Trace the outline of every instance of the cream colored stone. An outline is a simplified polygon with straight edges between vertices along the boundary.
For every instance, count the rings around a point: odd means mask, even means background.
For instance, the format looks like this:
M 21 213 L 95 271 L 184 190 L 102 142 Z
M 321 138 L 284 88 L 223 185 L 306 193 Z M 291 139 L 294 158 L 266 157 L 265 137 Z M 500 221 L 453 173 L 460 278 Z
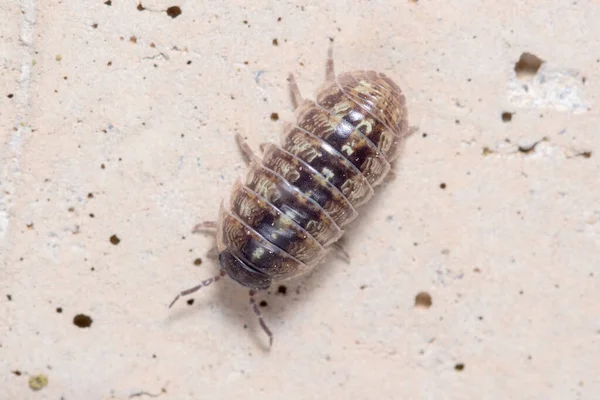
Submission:
M 145 2 L 112 0 L 51 2 L 22 0 L 0 3 L 0 124 L 3 133 L 0 151 L 0 399 L 126 399 L 154 395 L 161 399 L 597 399 L 600 392 L 600 204 L 599 175 L 600 9 L 595 1 L 530 0 L 501 2 L 382 1 L 376 2 Z M 306 98 L 324 81 L 328 37 L 335 38 L 336 71 L 365 68 L 379 69 L 395 80 L 406 93 L 411 125 L 418 125 L 395 169 L 397 178 L 379 190 L 350 229 L 344 243 L 351 263 L 332 257 L 308 278 L 286 284 L 286 294 L 257 295 L 269 305 L 261 309 L 276 338 L 271 353 L 263 349 L 267 342 L 248 306 L 247 292 L 226 279 L 189 297 L 196 301 L 189 307 L 183 298 L 169 311 L 168 304 L 178 292 L 216 274 L 216 263 L 205 255 L 214 244 L 210 236 L 190 233 L 196 223 L 216 218 L 220 202 L 246 168 L 233 140 L 235 131 L 247 137 L 253 148 L 278 137 L 284 122 L 294 117 L 286 85 L 287 74 L 293 71 Z M 520 91 L 513 66 L 525 51 L 545 61 L 534 79 L 535 95 Z M 46 374 L 50 384 L 34 394 L 27 384 L 33 374 Z M 93 324 L 83 330 L 72 323 L 76 314 L 91 316 Z M 418 292 L 431 294 L 431 308 L 414 307 Z M 165 9 L 179 5 L 183 14 L 171 19 Z M 530 153 L 518 147 L 544 139 Z M 513 113 L 510 122 L 502 122 L 502 112 Z

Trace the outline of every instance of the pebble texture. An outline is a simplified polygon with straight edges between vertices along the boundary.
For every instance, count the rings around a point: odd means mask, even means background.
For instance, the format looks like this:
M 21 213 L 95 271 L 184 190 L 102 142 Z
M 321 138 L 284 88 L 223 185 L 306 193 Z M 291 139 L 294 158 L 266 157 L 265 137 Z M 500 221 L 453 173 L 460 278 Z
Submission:
M 298 2 L 184 2 L 96 0 L 52 2 L 21 0 L 0 2 L 0 131 L 0 399 L 127 399 L 131 398 L 198 399 L 596 399 L 600 390 L 600 195 L 599 172 L 600 8 L 595 1 L 532 0 L 499 2 L 460 1 Z M 334 257 L 311 275 L 256 297 L 276 339 L 270 352 L 243 290 L 227 279 L 167 308 L 175 294 L 217 273 L 216 264 L 205 254 L 213 245 L 212 237 L 190 233 L 196 222 L 214 219 L 234 180 L 247 170 L 233 138 L 236 131 L 247 137 L 252 148 L 276 138 L 293 115 L 286 84 L 287 73 L 294 72 L 304 95 L 311 97 L 323 80 L 329 37 L 333 38 L 337 72 L 370 68 L 389 74 L 407 96 L 410 123 L 421 129 L 407 141 L 393 181 L 381 190 L 348 231 L 345 246 L 351 262 Z

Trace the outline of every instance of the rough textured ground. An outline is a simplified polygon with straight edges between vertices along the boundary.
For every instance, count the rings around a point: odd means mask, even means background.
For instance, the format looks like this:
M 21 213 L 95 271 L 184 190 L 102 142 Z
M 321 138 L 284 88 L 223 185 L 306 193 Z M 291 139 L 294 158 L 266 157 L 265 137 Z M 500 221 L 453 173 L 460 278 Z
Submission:
M 415 1 L 263 2 L 68 1 L 0 0 L 0 128 L 0 399 L 200 399 L 596 399 L 600 390 L 600 206 L 599 173 L 600 7 L 596 1 L 537 1 L 478 2 Z M 411 123 L 421 130 L 408 140 L 394 180 L 384 188 L 349 231 L 345 245 L 352 259 L 349 264 L 334 257 L 311 276 L 287 284 L 287 292 L 261 296 L 268 303 L 262 309 L 276 337 L 272 351 L 265 351 L 265 339 L 247 305 L 247 292 L 228 281 L 197 293 L 191 306 L 182 301 L 169 311 L 166 307 L 178 291 L 214 274 L 217 265 L 206 256 L 213 239 L 190 233 L 195 222 L 215 218 L 220 202 L 245 167 L 233 140 L 235 131 L 247 136 L 252 146 L 278 138 L 283 122 L 293 116 L 284 78 L 294 71 L 305 95 L 312 94 L 323 80 L 328 38 L 334 38 L 337 71 L 372 67 L 393 77 L 407 94 Z

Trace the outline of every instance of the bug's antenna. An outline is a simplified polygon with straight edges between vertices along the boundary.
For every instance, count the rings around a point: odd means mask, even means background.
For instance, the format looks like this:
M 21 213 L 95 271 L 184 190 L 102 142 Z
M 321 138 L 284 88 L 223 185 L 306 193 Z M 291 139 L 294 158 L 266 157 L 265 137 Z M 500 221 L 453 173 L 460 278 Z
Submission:
M 191 288 L 183 291 L 179 294 L 174 299 L 169 306 L 169 308 L 171 308 L 179 298 L 188 295 L 197 291 L 204 287 L 208 286 L 213 283 L 218 281 L 227 274 L 224 270 L 221 270 L 219 274 L 212 278 L 211 278 L 204 280 L 199 284 L 198 285 Z
M 269 338 L 269 347 L 272 347 L 273 341 L 273 335 L 271 331 L 267 326 L 263 319 L 262 313 L 258 307 L 254 298 L 255 292 L 256 294 L 255 290 L 251 289 L 249 292 L 249 300 L 254 312 L 258 318 L 259 320 L 260 325 Z

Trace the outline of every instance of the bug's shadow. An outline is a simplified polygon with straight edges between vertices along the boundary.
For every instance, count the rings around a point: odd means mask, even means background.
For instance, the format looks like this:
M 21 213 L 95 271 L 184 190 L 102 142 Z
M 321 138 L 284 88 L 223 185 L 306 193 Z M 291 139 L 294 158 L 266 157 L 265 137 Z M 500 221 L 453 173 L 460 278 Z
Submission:
M 319 265 L 309 273 L 295 279 L 283 282 L 275 282 L 268 290 L 259 292 L 255 295 L 255 299 L 266 323 L 273 333 L 274 345 L 276 345 L 278 334 L 286 324 L 282 324 L 288 315 L 292 315 L 297 307 L 304 303 L 309 303 L 314 291 L 321 289 L 318 283 L 343 266 L 343 261 L 335 261 L 333 253 L 326 260 L 324 265 Z M 232 329 L 247 328 L 253 341 L 265 351 L 269 351 L 268 337 L 259 325 L 258 319 L 253 311 L 249 301 L 249 290 L 227 277 L 218 287 L 215 302 L 219 303 L 218 306 L 226 308 L 228 312 L 224 313 L 229 317 Z
M 168 317 L 171 322 L 184 320 L 190 318 L 196 318 L 204 308 L 216 307 L 226 310 L 221 314 L 226 315 L 230 329 L 247 330 L 255 344 L 265 351 L 269 351 L 268 337 L 262 329 L 249 301 L 249 289 L 243 287 L 228 277 L 224 277 L 219 282 L 190 295 L 180 298 L 170 311 Z M 281 322 L 285 320 L 288 315 L 292 314 L 297 306 L 310 300 L 314 291 L 321 289 L 319 283 L 331 274 L 335 275 L 338 270 L 344 267 L 344 261 L 337 258 L 333 251 L 326 259 L 324 263 L 319 265 L 306 275 L 284 282 L 275 282 L 268 290 L 259 292 L 255 295 L 255 299 L 266 323 L 273 333 L 274 337 L 274 345 L 276 345 L 278 333 L 285 326 Z M 193 299 L 193 303 L 189 306 L 184 303 Z M 217 260 L 211 260 L 216 266 Z

